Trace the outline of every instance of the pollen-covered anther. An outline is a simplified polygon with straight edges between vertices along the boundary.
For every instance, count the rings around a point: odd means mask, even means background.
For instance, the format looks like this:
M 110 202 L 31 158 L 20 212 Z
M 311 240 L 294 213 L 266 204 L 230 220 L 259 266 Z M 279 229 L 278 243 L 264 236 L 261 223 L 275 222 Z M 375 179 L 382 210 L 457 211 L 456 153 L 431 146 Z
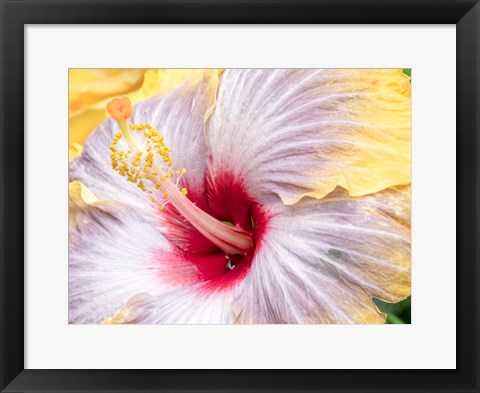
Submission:
M 164 138 L 157 130 L 147 123 L 129 124 L 129 135 L 135 143 L 131 143 L 128 137 L 124 138 L 125 134 L 122 130 L 115 133 L 110 148 L 111 163 L 113 169 L 130 182 L 136 184 L 138 188 L 150 195 L 152 203 L 163 200 L 165 201 L 169 196 L 170 192 L 162 189 L 162 185 L 167 181 L 172 181 L 180 189 L 179 185 L 180 179 L 186 172 L 186 167 L 178 170 L 173 170 L 173 161 L 170 155 L 171 149 L 164 142 Z M 186 188 L 182 188 L 181 194 L 186 195 Z

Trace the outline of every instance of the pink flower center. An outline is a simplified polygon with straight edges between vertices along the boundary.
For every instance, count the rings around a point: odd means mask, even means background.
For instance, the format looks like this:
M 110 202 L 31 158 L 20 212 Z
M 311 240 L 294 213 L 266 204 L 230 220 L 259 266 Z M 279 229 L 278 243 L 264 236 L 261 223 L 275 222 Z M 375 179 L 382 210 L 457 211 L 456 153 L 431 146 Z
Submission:
M 128 120 L 133 112 L 128 98 L 109 103 L 108 110 L 121 129 L 114 136 L 110 149 L 112 166 L 119 174 L 125 177 L 148 195 L 154 205 L 158 207 L 164 235 L 177 249 L 175 258 L 180 258 L 194 265 L 198 274 L 198 279 L 204 281 L 215 281 L 217 289 L 244 277 L 252 261 L 254 251 L 258 247 L 266 227 L 266 215 L 260 207 L 246 192 L 241 181 L 228 172 L 206 177 L 206 191 L 189 190 L 185 187 L 181 187 L 182 177 L 186 172 L 186 168 L 174 170 L 169 148 L 165 145 L 163 136 L 149 124 L 130 124 Z
M 264 208 L 248 195 L 241 181 L 229 172 L 213 175 L 206 173 L 206 190 L 199 191 L 191 189 L 187 197 L 206 214 L 232 228 L 237 228 L 251 235 L 253 247 L 245 250 L 241 253 L 230 253 L 226 252 L 212 242 L 197 229 L 190 221 L 186 220 L 176 207 L 172 204 L 167 205 L 161 217 L 165 229 L 164 234 L 169 241 L 176 246 L 176 258 L 192 265 L 196 268 L 198 280 L 208 282 L 207 288 L 214 290 L 226 289 L 241 281 L 249 271 L 255 253 L 260 249 L 262 240 L 268 227 L 269 215 Z M 158 258 L 169 258 L 160 251 Z

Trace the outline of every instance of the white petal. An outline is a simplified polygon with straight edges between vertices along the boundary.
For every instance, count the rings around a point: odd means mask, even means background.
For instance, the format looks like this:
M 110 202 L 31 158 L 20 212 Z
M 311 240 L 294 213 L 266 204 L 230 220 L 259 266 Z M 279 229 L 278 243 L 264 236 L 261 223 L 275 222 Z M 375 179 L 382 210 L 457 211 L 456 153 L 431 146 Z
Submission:
M 283 206 L 269 224 L 268 234 L 263 240 L 253 262 L 250 272 L 241 287 L 241 292 L 235 303 L 240 312 L 238 323 L 384 323 L 384 316 L 379 313 L 372 300 L 372 296 L 396 303 L 410 294 L 410 189 L 391 189 L 366 197 L 352 198 L 339 191 L 321 201 L 306 199 L 293 206 Z
M 99 323 L 116 313 L 131 298 L 140 292 L 156 295 L 199 281 L 194 266 L 175 256 L 169 243 L 156 228 L 143 219 L 137 210 L 119 202 L 103 201 L 85 202 L 79 194 L 71 191 L 70 196 L 69 251 L 69 322 L 74 323 Z
M 204 284 L 197 284 L 183 288 L 179 288 L 168 293 L 157 296 L 152 296 L 142 293 L 130 299 L 114 321 L 116 323 L 157 324 L 229 324 L 233 323 L 235 319 L 235 315 L 232 309 L 232 299 L 233 291 L 223 292 L 218 292 L 204 291 Z
M 304 196 L 322 198 L 340 184 L 354 197 L 379 191 L 391 186 L 410 184 L 410 81 L 400 70 L 359 70 L 257 69 L 253 70 L 226 70 L 222 76 L 216 106 L 208 127 L 208 137 L 212 151 L 211 176 L 227 171 L 242 179 L 251 196 L 262 202 L 268 201 L 272 195 L 278 195 L 286 205 L 295 203 Z

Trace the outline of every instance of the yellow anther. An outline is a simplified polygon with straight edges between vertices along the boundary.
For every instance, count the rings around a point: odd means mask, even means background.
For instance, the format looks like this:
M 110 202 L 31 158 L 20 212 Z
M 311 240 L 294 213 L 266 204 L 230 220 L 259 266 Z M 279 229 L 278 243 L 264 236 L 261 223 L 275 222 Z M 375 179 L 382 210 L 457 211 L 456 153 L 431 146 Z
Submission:
M 162 211 L 164 210 L 164 206 L 163 205 L 159 207 L 159 210 Z
M 141 190 L 142 188 L 142 191 L 146 191 L 147 190 L 145 185 L 142 180 L 138 183 L 137 187 L 138 186 Z
M 121 131 L 115 132 L 110 149 L 110 155 L 112 168 L 118 173 L 143 191 L 148 194 L 152 204 L 160 198 L 154 196 L 157 190 L 161 191 L 164 199 L 170 197 L 170 192 L 164 192 L 163 186 L 167 187 L 166 182 L 172 183 L 169 179 L 175 176 L 180 176 L 186 173 L 186 168 L 182 168 L 177 170 L 173 169 L 173 161 L 170 155 L 171 149 L 164 144 L 165 139 L 159 132 L 148 123 L 134 124 L 122 120 L 120 125 Z M 186 188 L 181 188 L 180 191 L 184 196 L 188 193 Z M 163 210 L 165 203 L 159 210 Z M 125 138 L 125 143 L 121 139 Z

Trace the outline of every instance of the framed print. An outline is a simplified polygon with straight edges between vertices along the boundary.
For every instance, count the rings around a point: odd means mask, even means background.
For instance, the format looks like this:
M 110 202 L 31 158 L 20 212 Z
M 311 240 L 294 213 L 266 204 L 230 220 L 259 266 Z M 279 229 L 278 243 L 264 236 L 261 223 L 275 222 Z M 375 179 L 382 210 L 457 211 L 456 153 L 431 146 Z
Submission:
M 58 1 L 2 2 L 2 102 L 1 109 L 2 189 L 2 305 L 1 392 L 66 391 L 429 391 L 478 392 L 478 226 L 479 40 L 480 6 L 477 1 L 401 2 L 204 2 Z
M 113 120 L 97 128 L 82 144 L 73 142 L 80 152 L 72 151 L 69 166 L 69 324 L 274 324 L 358 324 L 409 323 L 411 284 L 410 247 L 411 70 L 399 69 L 223 69 L 150 69 L 143 73 L 143 84 L 149 86 L 159 79 L 164 92 L 133 105 L 137 93 L 107 100 L 106 111 Z M 87 99 L 82 91 L 92 74 L 99 75 L 106 84 L 144 70 L 70 69 L 69 107 L 80 114 L 70 117 L 72 126 L 89 112 L 76 110 Z M 398 309 L 383 313 L 377 308 L 387 304 Z M 183 80 L 170 91 L 167 81 Z M 77 138 L 77 129 L 70 129 L 70 139 Z

